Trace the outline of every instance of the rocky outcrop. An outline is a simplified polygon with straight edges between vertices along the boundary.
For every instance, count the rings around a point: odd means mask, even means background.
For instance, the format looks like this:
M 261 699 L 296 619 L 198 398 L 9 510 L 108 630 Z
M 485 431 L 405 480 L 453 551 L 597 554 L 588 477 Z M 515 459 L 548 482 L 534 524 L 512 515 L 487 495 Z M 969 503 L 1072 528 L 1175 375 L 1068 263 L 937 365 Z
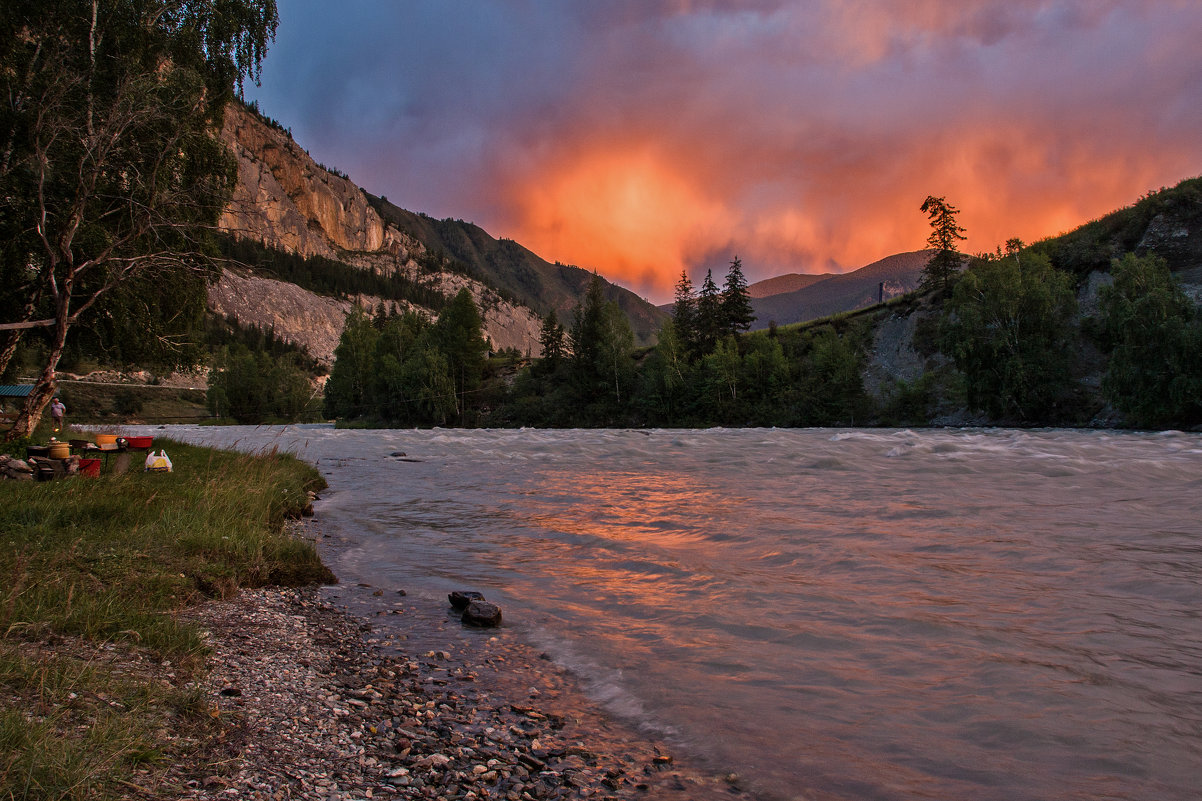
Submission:
M 270 247 L 308 257 L 316 255 L 338 258 L 340 251 L 376 252 L 385 245 L 385 226 L 377 213 L 371 208 L 361 190 L 350 181 L 321 167 L 284 132 L 271 127 L 239 104 L 227 106 L 222 137 L 233 149 L 238 159 L 238 184 L 231 202 L 220 220 L 220 227 L 239 236 L 254 239 Z
M 1136 254 L 1153 253 L 1160 256 L 1174 266 L 1202 264 L 1202 225 L 1197 224 L 1196 214 L 1192 216 L 1163 212 L 1153 217 L 1135 249 Z
M 322 363 L 331 364 L 348 312 L 352 307 L 351 302 L 317 295 L 290 283 L 251 275 L 243 275 L 228 269 L 209 290 L 209 309 L 215 313 L 236 319 L 244 325 L 252 325 L 264 329 L 273 329 L 277 337 L 305 347 L 309 354 Z
M 238 158 L 238 182 L 233 198 L 221 218 L 220 227 L 228 233 L 258 242 L 270 248 L 307 257 L 320 256 L 389 275 L 398 273 L 449 296 L 467 287 L 480 309 L 485 335 L 495 349 L 513 348 L 537 356 L 541 318 L 529 308 L 506 300 L 487 285 L 456 272 L 428 273 L 414 261 L 427 250 L 420 242 L 382 219 L 358 185 L 316 163 L 285 131 L 275 128 L 238 103 L 228 106 L 222 134 Z M 273 328 L 277 336 L 305 347 L 319 361 L 330 364 L 352 301 L 320 296 L 293 284 L 228 270 L 209 290 L 209 309 L 248 325 Z M 431 318 L 433 310 L 398 303 Z M 367 308 L 377 305 L 379 298 L 357 298 Z
M 321 296 L 290 283 L 227 269 L 208 292 L 209 308 L 214 313 L 234 318 L 243 324 L 274 330 L 275 336 L 303 347 L 319 362 L 330 366 L 348 314 L 353 305 L 352 301 Z M 439 288 L 452 294 L 466 284 L 480 308 L 486 336 L 496 349 L 513 347 L 524 353 L 532 347 L 536 349 L 541 321 L 528 310 L 504 301 L 486 287 L 449 274 L 452 279 L 439 284 Z M 395 304 L 402 311 L 408 310 L 433 318 L 433 312 L 398 300 Z M 356 299 L 366 308 L 373 308 L 381 302 L 379 298 L 364 296 Z
M 892 386 L 899 382 L 914 382 L 931 368 L 926 358 L 914 348 L 914 333 L 921 317 L 919 313 L 904 314 L 898 313 L 883 318 L 877 324 L 864 375 L 865 390 L 875 398 L 881 399 Z

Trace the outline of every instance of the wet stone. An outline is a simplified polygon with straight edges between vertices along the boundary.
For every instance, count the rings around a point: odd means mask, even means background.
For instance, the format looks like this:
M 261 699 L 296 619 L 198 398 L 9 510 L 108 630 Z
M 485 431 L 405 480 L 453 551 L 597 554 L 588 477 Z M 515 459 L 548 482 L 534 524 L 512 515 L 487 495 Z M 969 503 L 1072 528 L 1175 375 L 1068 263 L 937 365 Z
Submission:
M 502 612 L 500 607 L 486 601 L 474 600 L 469 603 L 463 612 L 461 620 L 466 625 L 476 627 L 495 627 L 500 625 L 502 621 Z

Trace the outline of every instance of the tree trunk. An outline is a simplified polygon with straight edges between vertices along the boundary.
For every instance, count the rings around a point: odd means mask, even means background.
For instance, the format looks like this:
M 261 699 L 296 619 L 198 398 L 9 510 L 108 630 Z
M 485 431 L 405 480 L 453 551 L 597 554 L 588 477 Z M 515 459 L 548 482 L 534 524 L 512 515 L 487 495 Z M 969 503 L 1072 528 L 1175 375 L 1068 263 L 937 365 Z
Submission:
M 12 441 L 17 439 L 30 437 L 40 421 L 42 413 L 56 392 L 57 386 L 55 379 L 57 365 L 65 348 L 65 341 L 69 327 L 66 307 L 60 307 L 57 321 L 55 326 L 52 346 L 44 367 L 14 424 L 5 437 L 5 441 Z
M 39 376 L 33 390 L 26 400 L 25 404 L 12 428 L 5 437 L 6 441 L 30 437 L 40 422 L 43 411 L 53 397 L 57 387 L 54 378 L 55 372 L 54 367 L 58 360 L 57 356 L 48 362 L 47 366 Z
M 22 332 L 18 330 L 14 330 L 6 333 L 3 340 L 3 344 L 0 347 L 0 376 L 4 373 L 16 351 L 21 339 Z

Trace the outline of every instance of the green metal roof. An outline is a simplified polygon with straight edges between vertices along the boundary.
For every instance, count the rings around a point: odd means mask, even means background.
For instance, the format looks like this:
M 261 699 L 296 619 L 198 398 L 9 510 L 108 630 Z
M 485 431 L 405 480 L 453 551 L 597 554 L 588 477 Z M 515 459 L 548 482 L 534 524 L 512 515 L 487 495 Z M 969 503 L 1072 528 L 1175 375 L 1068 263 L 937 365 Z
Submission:
M 25 385 L 0 385 L 0 397 L 12 397 L 21 398 L 28 397 L 35 386 L 29 383 Z

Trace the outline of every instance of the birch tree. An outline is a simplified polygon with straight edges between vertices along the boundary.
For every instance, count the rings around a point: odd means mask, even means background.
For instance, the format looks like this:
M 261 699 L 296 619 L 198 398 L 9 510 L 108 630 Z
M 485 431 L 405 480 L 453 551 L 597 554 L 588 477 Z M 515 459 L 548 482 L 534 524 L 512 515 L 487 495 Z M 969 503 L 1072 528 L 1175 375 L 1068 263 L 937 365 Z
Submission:
M 4 242 L 0 263 L 0 372 L 6 367 L 25 332 L 40 330 L 45 334 L 47 353 L 36 384 L 8 438 L 29 436 L 55 390 L 55 372 L 71 328 L 107 294 L 134 277 L 155 277 L 167 283 L 178 270 L 204 270 L 210 263 L 199 240 L 215 223 L 236 181 L 235 162 L 217 136 L 223 110 L 245 77 L 255 77 L 277 23 L 275 0 L 7 0 L 0 12 L 0 74 L 5 103 L 0 113 L 0 232 Z

